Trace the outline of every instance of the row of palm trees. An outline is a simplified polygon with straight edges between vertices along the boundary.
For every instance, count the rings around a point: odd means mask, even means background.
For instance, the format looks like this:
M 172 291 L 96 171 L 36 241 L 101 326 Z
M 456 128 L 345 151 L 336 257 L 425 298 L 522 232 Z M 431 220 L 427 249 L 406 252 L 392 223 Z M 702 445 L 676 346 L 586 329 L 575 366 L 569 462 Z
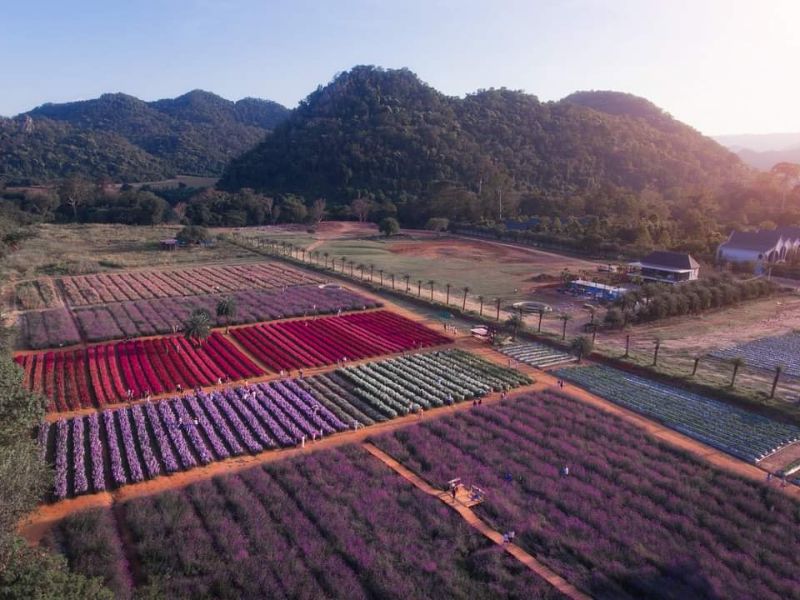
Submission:
M 200 346 L 210 336 L 213 325 L 211 313 L 204 309 L 195 309 L 183 323 L 182 329 L 185 338 L 195 345 Z M 224 319 L 227 327 L 230 323 L 231 319 L 235 318 L 238 308 L 235 299 L 229 296 L 220 299 L 216 306 L 216 315 L 218 319 Z

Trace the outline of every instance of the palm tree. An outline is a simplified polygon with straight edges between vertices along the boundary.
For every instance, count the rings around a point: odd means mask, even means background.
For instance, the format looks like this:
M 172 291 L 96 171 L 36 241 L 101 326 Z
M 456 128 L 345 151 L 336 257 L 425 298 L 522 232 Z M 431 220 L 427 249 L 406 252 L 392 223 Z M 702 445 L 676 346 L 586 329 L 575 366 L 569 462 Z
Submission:
M 628 358 L 629 357 L 630 339 L 630 334 L 627 334 L 626 337 L 624 358 Z
M 391 280 L 391 282 L 392 290 L 396 289 L 395 288 L 395 274 L 393 273 L 391 275 L 390 273 Z
M 435 281 L 433 280 L 428 280 L 427 284 L 430 286 L 430 298 L 431 302 L 433 301 L 434 287 Z
M 374 281 L 373 280 L 374 264 L 370 264 L 369 267 L 369 268 L 370 274 L 369 272 L 370 282 Z
M 467 294 L 469 293 L 470 289 L 469 287 L 465 286 L 463 289 L 462 312 L 466 310 L 466 306 Z
M 423 281 L 421 280 L 417 280 L 418 288 L 418 298 L 421 297 L 421 288 Z
M 571 315 L 567 314 L 561 314 L 559 317 L 560 320 L 562 320 L 562 341 L 565 340 L 566 336 L 566 332 L 567 322 L 572 319 Z
M 479 316 L 481 316 L 482 317 L 484 301 L 484 296 L 480 295 L 478 297 L 480 307 L 479 310 Z
M 741 357 L 734 357 L 731 361 L 733 368 L 732 377 L 730 385 L 731 389 L 735 386 L 735 382 L 738 372 L 741 367 L 745 365 L 745 360 Z
M 450 306 L 449 305 L 449 301 L 451 285 L 450 283 L 446 283 L 446 305 Z
M 208 338 L 211 332 L 211 315 L 205 309 L 195 309 L 190 315 L 183 324 L 184 337 L 195 345 L 201 345 L 204 340 Z
M 499 297 L 495 299 L 496 307 L 496 321 L 500 321 L 500 309 L 502 301 L 503 300 Z
M 587 336 L 577 336 L 572 342 L 570 346 L 571 350 L 577 357 L 578 363 L 582 363 L 582 358 L 591 354 L 594 344 Z
M 652 366 L 657 366 L 658 356 L 661 343 L 661 339 L 657 336 L 654 341 L 654 356 Z
M 359 264 L 358 264 L 356 268 L 359 270 L 360 274 L 360 278 L 363 282 L 364 276 L 365 265 L 362 263 Z
M 306 248 L 302 248 L 301 251 L 301 258 L 302 262 L 305 262 L 306 252 Z
M 598 326 L 595 322 L 592 327 L 592 338 L 591 340 L 593 346 L 596 342 L 596 338 L 598 329 Z
M 327 251 L 323 253 L 323 254 L 325 261 L 325 269 L 329 268 L 328 267 L 328 260 L 330 255 Z
M 693 360 L 693 367 L 691 375 L 693 377 L 695 376 L 701 359 L 701 355 L 696 355 Z
M 353 277 L 354 275 L 354 270 L 355 262 L 352 260 L 348 261 L 348 263 L 350 270 L 350 276 Z
M 410 280 L 410 276 L 409 274 L 405 274 L 404 273 L 403 278 L 405 281 L 405 293 L 409 293 L 410 288 L 409 284 Z
M 784 369 L 783 365 L 777 365 L 775 371 L 775 376 L 772 383 L 770 395 L 769 398 L 774 398 L 775 393 L 778 382 L 781 374 Z
M 227 333 L 230 319 L 235 317 L 237 310 L 236 300 L 230 296 L 219 299 L 216 308 L 216 315 L 218 318 L 225 318 L 226 330 Z
M 541 333 L 542 324 L 543 316 L 545 312 L 544 307 L 540 307 L 537 309 L 538 319 L 537 333 Z
M 507 319 L 505 323 L 508 328 L 512 330 L 512 339 L 516 340 L 519 328 L 523 325 L 522 320 L 517 314 L 513 314 Z
M 347 257 L 346 256 L 342 256 L 341 259 L 341 272 L 344 274 L 347 261 Z
M 384 271 L 383 269 L 379 269 L 380 283 L 381 286 L 383 286 L 383 277 Z

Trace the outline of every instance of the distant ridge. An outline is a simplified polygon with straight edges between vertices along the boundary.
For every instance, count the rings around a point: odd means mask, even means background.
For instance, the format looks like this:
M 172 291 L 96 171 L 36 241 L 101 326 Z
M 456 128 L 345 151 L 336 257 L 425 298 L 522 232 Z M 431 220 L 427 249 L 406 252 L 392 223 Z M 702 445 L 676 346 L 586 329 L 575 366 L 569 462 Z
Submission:
M 106 94 L 91 100 L 53 104 L 48 103 L 10 119 L 0 119 L 0 176 L 10 181 L 41 182 L 76 175 L 92 178 L 109 177 L 118 181 L 141 181 L 171 177 L 178 173 L 211 176 L 219 175 L 230 160 L 259 142 L 266 133 L 288 116 L 290 110 L 272 101 L 248 98 L 234 102 L 203 90 L 194 90 L 176 98 L 146 102 L 132 96 L 120 93 Z

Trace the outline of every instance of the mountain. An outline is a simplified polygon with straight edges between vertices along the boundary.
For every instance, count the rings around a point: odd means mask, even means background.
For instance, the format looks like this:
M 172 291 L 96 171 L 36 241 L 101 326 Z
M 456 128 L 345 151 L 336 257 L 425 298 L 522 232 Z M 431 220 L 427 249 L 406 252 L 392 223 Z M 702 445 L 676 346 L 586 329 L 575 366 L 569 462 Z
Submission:
M 733 151 L 747 164 L 761 170 L 769 170 L 776 164 L 782 162 L 800 163 L 800 133 L 776 133 L 772 134 L 751 134 L 714 136 L 716 140 Z
M 92 178 L 107 176 L 119 181 L 140 181 L 165 178 L 176 174 L 219 175 L 230 160 L 261 141 L 266 133 L 287 117 L 289 110 L 271 101 L 247 98 L 234 102 L 205 91 L 195 90 L 176 98 L 147 102 L 126 94 L 105 94 L 93 100 L 55 104 L 45 104 L 11 119 L 0 119 L 0 176 L 10 180 L 45 181 L 71 175 L 80 175 Z
M 477 192 L 488 179 L 505 179 L 519 192 L 552 197 L 565 197 L 609 186 L 637 191 L 647 188 L 664 191 L 676 188 L 714 187 L 747 176 L 749 171 L 734 154 L 639 97 L 613 92 L 578 92 L 558 102 L 540 102 L 535 96 L 505 89 L 481 90 L 462 99 L 444 95 L 423 82 L 407 69 L 387 70 L 361 65 L 336 77 L 333 81 L 310 94 L 264 141 L 230 163 L 219 184 L 224 189 L 251 187 L 272 193 L 291 192 L 310 197 L 323 196 L 335 202 L 350 199 L 364 191 L 389 199 L 423 194 L 436 182 L 447 181 Z

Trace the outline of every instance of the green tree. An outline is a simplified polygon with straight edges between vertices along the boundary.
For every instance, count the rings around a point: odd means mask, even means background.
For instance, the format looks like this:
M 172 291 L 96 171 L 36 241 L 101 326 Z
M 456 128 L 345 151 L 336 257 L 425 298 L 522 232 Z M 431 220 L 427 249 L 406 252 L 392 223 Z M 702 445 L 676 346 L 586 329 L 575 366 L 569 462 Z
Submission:
M 181 229 L 178 233 L 176 237 L 177 240 L 183 243 L 190 244 L 195 244 L 207 241 L 210 239 L 210 235 L 208 231 L 205 227 L 193 225 L 189 225 Z
M 572 340 L 570 347 L 572 352 L 577 356 L 578 363 L 582 362 L 582 358 L 591 354 L 594 345 L 591 339 L 586 336 L 579 336 Z
M 381 220 L 379 224 L 379 231 L 387 237 L 395 235 L 400 231 L 400 227 L 399 223 L 396 218 L 390 217 L 386 217 Z
M 566 340 L 566 330 L 568 321 L 572 319 L 572 316 L 566 313 L 565 313 L 558 316 L 558 318 L 562 321 L 562 340 Z
M 183 329 L 184 337 L 195 345 L 201 345 L 210 336 L 212 323 L 211 316 L 205 309 L 195 309 L 183 323 Z
M 217 302 L 216 309 L 216 317 L 224 319 L 226 326 L 226 332 L 231 319 L 235 318 L 238 309 L 235 298 L 231 296 L 223 297 Z
M 513 314 L 506 320 L 505 324 L 507 329 L 512 332 L 512 339 L 516 340 L 519 330 L 523 325 L 523 321 L 521 317 L 517 314 Z
M 745 362 L 744 358 L 740 357 L 736 357 L 731 360 L 731 365 L 733 366 L 732 379 L 731 377 L 730 387 L 733 388 L 735 387 L 735 381 L 740 368 L 744 366 Z

